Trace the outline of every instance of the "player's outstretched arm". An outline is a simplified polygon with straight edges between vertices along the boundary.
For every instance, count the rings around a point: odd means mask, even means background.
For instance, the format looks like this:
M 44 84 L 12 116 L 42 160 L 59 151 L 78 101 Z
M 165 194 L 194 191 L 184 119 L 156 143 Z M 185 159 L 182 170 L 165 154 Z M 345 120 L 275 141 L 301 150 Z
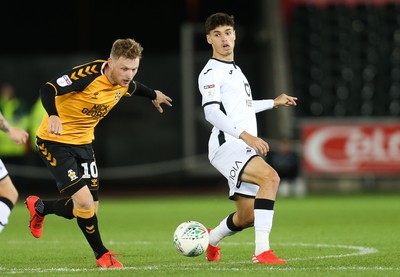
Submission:
M 27 141 L 29 137 L 29 134 L 24 130 L 20 128 L 16 127 L 10 127 L 9 132 L 8 130 L 7 134 L 12 141 L 16 144 L 25 144 Z
M 29 137 L 29 133 L 24 130 L 20 128 L 11 126 L 8 122 L 4 117 L 0 111 L 0 130 L 4 131 L 7 135 L 14 143 L 19 144 L 25 144 Z
M 297 104 L 296 102 L 298 98 L 293 96 L 290 96 L 284 93 L 274 99 L 274 107 L 277 108 L 280 106 L 296 106 Z
M 165 104 L 171 107 L 172 107 L 172 99 L 168 96 L 164 94 L 160 91 L 159 90 L 155 90 L 157 97 L 156 95 L 156 99 L 152 100 L 153 105 L 155 106 L 160 113 L 163 113 L 163 108 L 162 110 L 161 104 Z

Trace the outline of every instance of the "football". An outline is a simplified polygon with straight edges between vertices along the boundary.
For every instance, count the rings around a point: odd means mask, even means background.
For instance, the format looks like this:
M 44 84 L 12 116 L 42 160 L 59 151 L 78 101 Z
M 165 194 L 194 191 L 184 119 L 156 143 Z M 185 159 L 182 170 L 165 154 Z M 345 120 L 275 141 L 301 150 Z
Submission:
M 195 257 L 200 255 L 204 253 L 208 246 L 209 240 L 209 236 L 207 228 L 199 222 L 191 220 L 181 223 L 176 229 L 174 233 L 173 240 L 173 244 L 175 248 L 178 252 L 184 256 L 191 257 Z

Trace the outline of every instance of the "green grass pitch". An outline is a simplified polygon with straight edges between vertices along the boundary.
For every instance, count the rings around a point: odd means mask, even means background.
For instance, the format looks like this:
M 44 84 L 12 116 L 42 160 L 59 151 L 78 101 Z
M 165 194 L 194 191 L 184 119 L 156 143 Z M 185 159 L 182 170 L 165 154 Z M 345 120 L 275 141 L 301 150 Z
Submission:
M 217 263 L 207 262 L 204 254 L 197 257 L 183 257 L 175 250 L 172 243 L 173 232 L 180 223 L 187 220 L 196 220 L 211 228 L 215 226 L 222 218 L 233 211 L 234 205 L 225 195 L 207 196 L 169 196 L 110 198 L 102 197 L 98 216 L 103 240 L 108 248 L 119 254 L 118 258 L 126 267 L 122 269 L 101 269 L 96 267 L 94 255 L 79 229 L 75 220 L 68 220 L 52 215 L 45 218 L 43 236 L 36 240 L 30 233 L 28 227 L 29 214 L 22 201 L 18 202 L 12 213 L 9 224 L 0 235 L 0 276 L 194 276 L 368 276 L 400 276 L 400 195 L 361 194 L 359 195 L 313 195 L 302 199 L 290 198 L 279 198 L 275 206 L 274 226 L 271 235 L 271 247 L 278 256 L 288 261 L 287 265 L 252 265 L 251 258 L 254 248 L 254 229 L 250 228 L 234 236 L 226 238 L 221 244 L 221 261 Z

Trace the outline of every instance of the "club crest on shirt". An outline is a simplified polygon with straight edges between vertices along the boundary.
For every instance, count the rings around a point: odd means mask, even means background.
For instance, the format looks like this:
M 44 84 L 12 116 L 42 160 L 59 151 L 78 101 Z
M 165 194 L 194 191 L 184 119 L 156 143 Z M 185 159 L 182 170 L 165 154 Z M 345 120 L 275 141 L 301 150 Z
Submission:
M 92 99 L 98 99 L 99 92 L 95 92 L 92 96 Z
M 61 77 L 56 80 L 58 81 L 56 81 L 59 86 L 62 87 L 70 86 L 72 83 L 71 79 L 67 76 L 69 75 L 65 75 L 61 76 Z

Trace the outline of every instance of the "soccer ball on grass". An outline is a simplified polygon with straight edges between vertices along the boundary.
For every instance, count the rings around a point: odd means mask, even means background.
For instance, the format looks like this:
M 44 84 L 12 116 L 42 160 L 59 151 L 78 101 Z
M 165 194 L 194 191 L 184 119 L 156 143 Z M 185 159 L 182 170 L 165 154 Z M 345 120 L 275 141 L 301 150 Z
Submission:
M 191 220 L 181 223 L 176 229 L 174 233 L 173 242 L 175 248 L 178 252 L 184 256 L 191 257 L 199 256 L 205 252 L 208 246 L 209 242 L 209 236 L 207 228 L 202 224 L 196 221 Z

